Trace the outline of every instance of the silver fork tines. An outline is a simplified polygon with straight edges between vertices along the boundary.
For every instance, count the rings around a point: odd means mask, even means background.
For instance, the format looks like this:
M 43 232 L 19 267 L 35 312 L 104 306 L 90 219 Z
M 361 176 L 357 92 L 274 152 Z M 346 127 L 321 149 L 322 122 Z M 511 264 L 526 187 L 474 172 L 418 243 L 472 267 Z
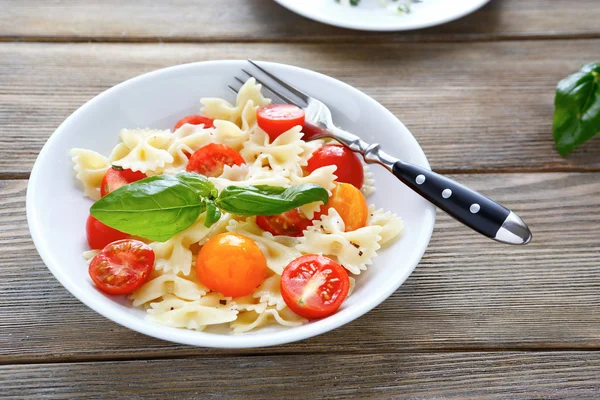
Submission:
M 250 63 L 263 73 L 276 82 L 282 86 L 301 100 L 305 103 L 304 108 L 309 104 L 310 96 L 300 90 L 292 85 L 282 80 L 276 76 L 266 70 L 257 64 L 253 61 L 249 59 L 247 61 Z
M 253 78 L 257 81 L 256 82 L 260 84 L 265 88 L 281 99 L 283 102 L 296 105 L 298 107 L 303 108 L 307 106 L 305 105 L 301 105 L 297 102 L 293 100 L 289 97 L 284 95 L 280 92 L 277 91 L 263 81 L 257 78 L 246 70 L 242 69 L 242 73 L 243 71 L 248 77 Z M 236 77 L 237 80 L 240 81 L 240 79 Z

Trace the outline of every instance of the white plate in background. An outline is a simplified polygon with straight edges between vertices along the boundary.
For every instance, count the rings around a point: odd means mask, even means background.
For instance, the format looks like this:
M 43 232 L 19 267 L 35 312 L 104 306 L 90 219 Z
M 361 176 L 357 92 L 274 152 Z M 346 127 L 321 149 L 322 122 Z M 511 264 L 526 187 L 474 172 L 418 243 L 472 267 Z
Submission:
M 422 3 L 411 5 L 411 14 L 396 15 L 378 4 L 380 0 L 361 0 L 359 6 L 342 6 L 334 0 L 275 0 L 276 2 L 294 12 L 308 18 L 327 24 L 350 29 L 370 31 L 401 31 L 425 28 L 446 23 L 463 17 L 475 11 L 485 5 L 490 0 L 422 0 Z

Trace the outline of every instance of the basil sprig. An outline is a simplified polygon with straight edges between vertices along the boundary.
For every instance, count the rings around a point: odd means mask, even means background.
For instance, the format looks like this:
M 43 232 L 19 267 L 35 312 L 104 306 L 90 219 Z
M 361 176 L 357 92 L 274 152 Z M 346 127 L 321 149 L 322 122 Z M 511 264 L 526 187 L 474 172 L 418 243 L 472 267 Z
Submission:
M 557 86 L 555 101 L 555 111 L 553 121 L 553 135 L 557 149 L 561 155 L 565 156 L 575 148 L 591 138 L 600 131 L 600 63 L 591 63 L 582 67 L 580 71 L 560 81 Z
M 302 205 L 318 201 L 327 202 L 329 194 L 322 186 L 306 184 L 288 188 L 261 185 L 241 187 L 231 186 L 224 189 L 220 195 L 212 183 L 206 177 L 196 174 L 183 172 L 176 175 L 159 175 L 143 179 L 124 186 L 108 194 L 96 202 L 90 209 L 91 214 L 102 223 L 120 231 L 154 241 L 165 241 L 192 225 L 204 211 L 206 211 L 205 226 L 210 227 L 221 218 L 221 211 L 242 216 L 265 215 L 274 215 L 289 211 Z
M 288 188 L 262 185 L 256 186 L 242 187 L 230 186 L 224 189 L 217 200 L 217 204 L 219 208 L 230 213 L 242 216 L 264 215 L 266 216 L 279 214 L 309 203 L 317 201 L 321 201 L 326 204 L 328 200 L 328 194 L 326 190 L 319 185 L 311 184 L 304 184 Z

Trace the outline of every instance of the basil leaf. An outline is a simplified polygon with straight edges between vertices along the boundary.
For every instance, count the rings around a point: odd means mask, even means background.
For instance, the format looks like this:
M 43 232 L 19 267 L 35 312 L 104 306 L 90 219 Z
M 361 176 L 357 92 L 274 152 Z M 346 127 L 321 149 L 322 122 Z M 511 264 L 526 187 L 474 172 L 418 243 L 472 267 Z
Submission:
M 200 197 L 196 186 L 192 187 L 183 183 L 178 176 L 160 175 L 143 179 L 124 186 L 110 193 L 99 200 L 91 207 L 90 211 L 92 215 L 101 222 L 117 230 L 154 241 L 165 241 L 192 225 L 206 208 L 204 200 Z
M 216 205 L 222 210 L 236 215 L 245 216 L 263 215 L 267 216 L 280 214 L 306 204 L 318 201 L 325 203 L 328 201 L 328 192 L 323 187 L 313 184 L 303 184 L 288 188 L 261 185 L 259 186 L 250 186 L 244 187 L 230 186 L 224 189 L 216 201 Z
M 183 183 L 198 191 L 199 195 L 206 198 L 215 199 L 218 195 L 218 191 L 212 183 L 205 176 L 194 173 L 186 172 L 181 172 L 174 176 Z
M 591 138 L 600 131 L 600 63 L 586 64 L 579 72 L 569 76 L 558 83 L 556 91 L 555 104 L 555 111 L 553 121 L 553 135 L 557 149 L 561 155 L 565 156 L 575 148 Z
M 217 207 L 214 201 L 210 200 L 206 200 L 205 204 L 207 209 L 206 212 L 207 213 L 206 218 L 204 224 L 205 227 L 209 228 L 221 218 L 221 211 Z

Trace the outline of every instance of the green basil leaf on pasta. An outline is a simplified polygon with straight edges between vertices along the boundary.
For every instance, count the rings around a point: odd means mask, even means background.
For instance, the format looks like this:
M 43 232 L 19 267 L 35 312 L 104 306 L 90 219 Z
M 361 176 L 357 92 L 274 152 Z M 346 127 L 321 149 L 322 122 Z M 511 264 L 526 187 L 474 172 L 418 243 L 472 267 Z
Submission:
M 328 192 L 323 187 L 313 184 L 304 184 L 288 188 L 272 186 L 250 186 L 244 187 L 230 186 L 224 189 L 216 201 L 216 205 L 222 210 L 236 215 L 245 216 L 249 216 L 262 215 L 267 216 L 280 214 L 309 203 L 320 201 L 325 204 L 328 200 Z
M 186 172 L 181 172 L 175 175 L 178 180 L 194 189 L 198 192 L 200 196 L 211 199 L 215 199 L 218 195 L 218 191 L 215 187 L 205 176 L 194 173 Z
M 183 183 L 179 176 L 160 175 L 143 179 L 124 186 L 108 194 L 96 202 L 90 209 L 91 214 L 102 223 L 120 231 L 154 241 L 165 241 L 192 225 L 206 208 L 205 201 L 199 195 L 200 190 L 197 184 L 192 185 Z
M 209 228 L 221 218 L 221 212 L 217 206 L 216 206 L 215 202 L 211 200 L 207 200 L 206 203 L 206 218 L 204 224 L 205 227 Z

